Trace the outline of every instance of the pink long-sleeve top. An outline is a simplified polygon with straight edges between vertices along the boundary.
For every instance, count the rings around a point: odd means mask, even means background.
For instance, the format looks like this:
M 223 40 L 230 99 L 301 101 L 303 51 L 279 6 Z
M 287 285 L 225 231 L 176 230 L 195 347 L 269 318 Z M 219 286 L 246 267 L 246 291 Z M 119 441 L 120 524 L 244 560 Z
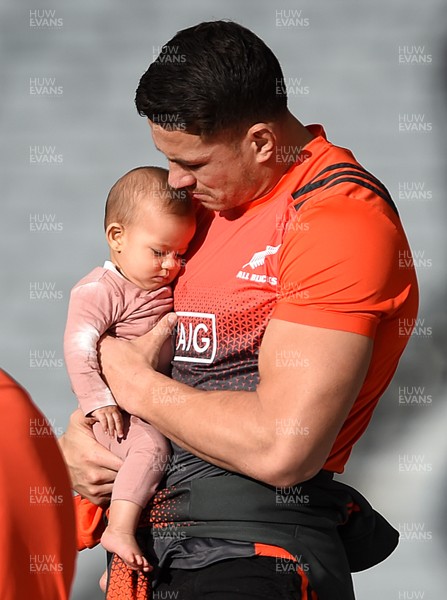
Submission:
M 163 287 L 153 291 L 146 291 L 124 278 L 109 260 L 103 267 L 97 267 L 75 285 L 71 292 L 64 338 L 64 352 L 66 365 L 73 390 L 85 415 L 99 408 L 116 404 L 111 392 L 101 377 L 97 351 L 98 340 L 107 332 L 118 338 L 129 339 L 142 335 L 152 329 L 160 318 L 173 309 L 172 291 L 170 287 Z

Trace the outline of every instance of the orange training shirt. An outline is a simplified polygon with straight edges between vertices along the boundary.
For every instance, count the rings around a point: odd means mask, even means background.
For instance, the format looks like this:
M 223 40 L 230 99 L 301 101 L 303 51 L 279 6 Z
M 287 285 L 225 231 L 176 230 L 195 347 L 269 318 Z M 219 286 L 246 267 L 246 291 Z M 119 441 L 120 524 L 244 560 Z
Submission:
M 2 600 L 68 600 L 73 578 L 76 555 L 74 509 L 67 470 L 50 425 L 43 415 L 31 401 L 27 393 L 4 372 L 0 370 L 0 408 L 5 422 L 0 440 L 0 482 L 1 486 L 0 507 L 0 587 Z
M 267 195 L 230 211 L 216 213 L 201 209 L 198 216 L 198 232 L 188 252 L 186 266 L 174 290 L 174 307 L 179 317 L 173 372 L 174 379 L 204 390 L 255 390 L 258 382 L 258 352 L 266 326 L 271 318 L 361 334 L 375 339 L 370 368 L 360 394 L 338 436 L 324 468 L 342 473 L 353 445 L 363 432 L 380 397 L 390 382 L 409 337 L 416 318 L 418 301 L 417 281 L 407 240 L 391 198 L 382 184 L 360 166 L 350 151 L 327 142 L 322 126 L 309 126 L 315 136 L 304 148 L 296 161 Z M 174 445 L 175 460 L 168 476 L 168 486 L 193 477 L 221 474 L 225 472 Z

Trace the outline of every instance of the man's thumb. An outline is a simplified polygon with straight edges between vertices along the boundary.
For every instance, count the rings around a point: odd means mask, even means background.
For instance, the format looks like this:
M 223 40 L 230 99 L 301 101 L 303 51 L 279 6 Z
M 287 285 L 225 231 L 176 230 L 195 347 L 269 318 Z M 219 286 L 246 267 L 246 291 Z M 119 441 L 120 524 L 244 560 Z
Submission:
M 176 313 L 168 313 L 159 320 L 156 325 L 152 330 L 153 335 L 160 338 L 160 345 L 171 335 L 177 323 L 178 319 Z
M 164 345 L 166 341 L 171 335 L 177 322 L 177 315 L 174 313 L 169 313 L 163 316 L 151 330 L 145 334 L 137 338 L 133 339 L 130 343 L 134 345 L 146 358 L 146 359 L 153 368 L 157 369 L 160 362 L 160 356 L 161 352 L 164 352 Z M 171 355 L 169 361 L 171 360 Z

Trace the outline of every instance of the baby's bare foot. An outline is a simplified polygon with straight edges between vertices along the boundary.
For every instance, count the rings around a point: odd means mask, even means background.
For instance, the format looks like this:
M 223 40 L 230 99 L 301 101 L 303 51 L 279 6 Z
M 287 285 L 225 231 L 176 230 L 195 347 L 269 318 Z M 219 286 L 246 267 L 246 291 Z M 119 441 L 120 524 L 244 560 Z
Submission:
M 102 575 L 99 581 L 99 586 L 101 590 L 105 593 L 106 592 L 107 584 L 107 568 Z
M 118 555 L 130 568 L 147 572 L 151 571 L 152 569 L 140 549 L 133 534 L 114 530 L 107 526 L 101 538 L 101 543 L 104 548 L 110 552 Z

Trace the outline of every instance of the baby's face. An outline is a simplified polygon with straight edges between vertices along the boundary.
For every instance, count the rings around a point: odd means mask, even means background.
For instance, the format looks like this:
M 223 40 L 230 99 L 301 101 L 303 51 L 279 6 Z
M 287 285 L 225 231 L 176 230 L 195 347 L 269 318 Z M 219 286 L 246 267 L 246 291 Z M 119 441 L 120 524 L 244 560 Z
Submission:
M 147 210 L 140 215 L 133 224 L 125 228 L 122 242 L 121 251 L 117 256 L 118 266 L 125 277 L 140 287 L 147 290 L 154 290 L 172 282 L 179 272 L 182 266 L 182 259 L 195 232 L 195 221 L 194 216 L 181 216 L 163 213 L 156 210 Z

